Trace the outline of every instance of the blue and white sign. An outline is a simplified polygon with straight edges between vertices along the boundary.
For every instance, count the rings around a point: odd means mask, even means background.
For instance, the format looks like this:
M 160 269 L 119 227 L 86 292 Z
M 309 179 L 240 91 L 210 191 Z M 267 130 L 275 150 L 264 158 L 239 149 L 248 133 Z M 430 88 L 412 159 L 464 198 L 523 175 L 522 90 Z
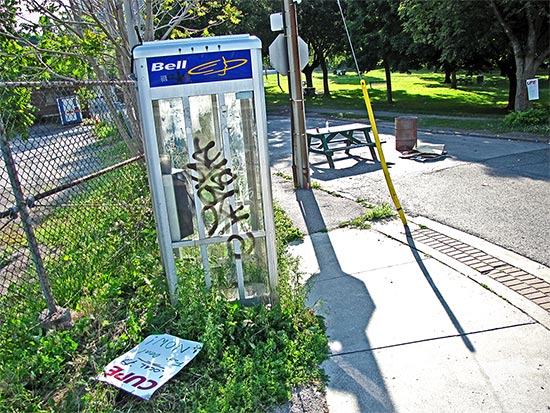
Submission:
M 71 96 L 57 99 L 58 110 L 60 114 L 61 122 L 64 126 L 65 125 L 77 123 L 82 123 L 82 116 L 78 96 L 74 95 L 76 96 Z
M 203 344 L 198 342 L 183 339 L 167 334 L 150 335 L 137 346 L 111 362 L 105 367 L 103 373 L 99 374 L 98 379 L 146 400 L 150 399 L 154 392 L 167 382 L 194 358 L 200 351 Z
M 150 88 L 176 85 L 236 80 L 241 79 L 248 79 L 252 77 L 251 55 L 249 50 L 236 50 L 230 51 L 205 53 L 182 55 L 151 57 L 147 59 L 147 63 Z
M 526 81 L 528 96 L 528 100 L 538 100 L 539 98 L 539 83 L 537 78 L 533 78 L 535 79 L 529 79 Z

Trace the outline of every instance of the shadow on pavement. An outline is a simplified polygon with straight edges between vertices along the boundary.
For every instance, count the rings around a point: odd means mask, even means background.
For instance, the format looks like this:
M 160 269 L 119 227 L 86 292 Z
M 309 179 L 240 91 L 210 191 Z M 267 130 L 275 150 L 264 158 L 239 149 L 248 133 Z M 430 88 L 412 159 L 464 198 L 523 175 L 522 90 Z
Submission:
M 315 254 L 320 271 L 310 280 L 311 290 L 309 296 L 310 302 L 315 303 L 319 314 L 326 316 L 327 328 L 332 356 L 322 365 L 330 379 L 328 390 L 333 403 L 340 403 L 355 398 L 355 411 L 393 412 L 395 409 L 374 355 L 365 332 L 375 308 L 373 301 L 363 282 L 343 271 L 327 232 L 323 231 L 325 224 L 313 191 L 303 190 L 296 190 L 295 195 L 312 241 Z M 353 354 L 353 362 L 345 353 Z M 357 351 L 357 347 L 368 350 Z
M 330 168 L 328 162 L 318 157 L 318 159 L 312 159 L 311 155 L 310 157 L 311 178 L 323 181 L 328 181 L 336 179 L 355 176 L 377 171 L 382 169 L 380 162 L 375 162 L 371 159 L 365 158 L 351 154 L 349 155 L 335 156 L 334 158 L 335 168 Z M 341 163 L 349 164 L 354 161 L 354 165 L 341 167 Z
M 475 348 L 452 310 L 446 301 L 444 297 L 438 288 L 422 260 L 419 254 L 410 230 L 406 225 L 405 230 L 408 245 L 418 265 L 437 298 L 441 304 L 465 345 L 470 352 L 475 352 Z

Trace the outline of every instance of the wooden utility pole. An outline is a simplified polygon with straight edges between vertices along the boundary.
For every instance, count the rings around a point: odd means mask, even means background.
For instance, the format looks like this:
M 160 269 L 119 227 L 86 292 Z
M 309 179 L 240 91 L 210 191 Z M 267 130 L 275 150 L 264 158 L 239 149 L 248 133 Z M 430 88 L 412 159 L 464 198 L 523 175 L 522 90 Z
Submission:
M 283 0 L 283 4 L 284 34 L 287 42 L 288 60 L 288 78 L 291 109 L 292 154 L 293 179 L 295 188 L 309 189 L 310 183 L 307 139 L 306 132 L 305 111 L 302 86 L 298 40 L 297 17 L 295 4 L 295 0 Z

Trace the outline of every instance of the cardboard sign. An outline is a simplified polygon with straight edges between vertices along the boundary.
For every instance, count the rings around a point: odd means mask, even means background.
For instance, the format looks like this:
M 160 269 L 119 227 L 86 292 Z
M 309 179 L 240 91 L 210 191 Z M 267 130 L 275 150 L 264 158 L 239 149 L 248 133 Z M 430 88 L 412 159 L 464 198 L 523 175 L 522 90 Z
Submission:
M 167 334 L 160 335 L 150 335 L 134 348 L 111 362 L 104 368 L 104 372 L 97 377 L 98 380 L 108 383 L 139 397 L 148 400 L 154 392 L 174 376 L 198 354 L 202 347 L 202 343 L 186 340 Z
M 536 78 L 534 79 L 529 79 L 526 81 L 527 87 L 528 96 L 528 100 L 538 100 L 539 98 L 539 88 L 538 79 Z

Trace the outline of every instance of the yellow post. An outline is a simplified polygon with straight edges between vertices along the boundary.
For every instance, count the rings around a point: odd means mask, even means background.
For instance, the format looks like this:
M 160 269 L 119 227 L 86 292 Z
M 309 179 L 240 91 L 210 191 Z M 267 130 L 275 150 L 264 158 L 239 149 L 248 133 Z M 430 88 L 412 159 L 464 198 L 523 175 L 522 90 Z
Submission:
M 392 183 L 382 149 L 379 137 L 375 119 L 367 89 L 365 80 L 361 78 L 361 86 L 363 93 L 363 95 L 367 110 L 378 153 L 379 159 L 381 163 L 385 178 L 391 197 L 402 222 L 405 227 L 407 227 L 407 221 Z

